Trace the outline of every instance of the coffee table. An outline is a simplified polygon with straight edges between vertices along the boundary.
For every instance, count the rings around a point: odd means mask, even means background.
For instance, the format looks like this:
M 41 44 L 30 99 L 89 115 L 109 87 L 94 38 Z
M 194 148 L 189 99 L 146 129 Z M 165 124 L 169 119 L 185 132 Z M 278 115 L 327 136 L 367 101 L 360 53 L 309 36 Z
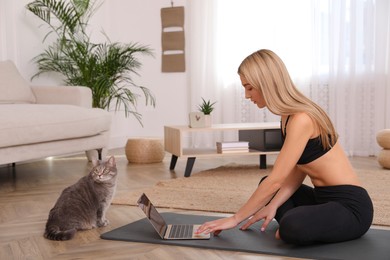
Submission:
M 247 123 L 225 124 L 215 124 L 210 127 L 204 128 L 193 128 L 184 125 L 170 126 L 164 126 L 164 145 L 165 151 L 172 154 L 170 165 L 170 170 L 174 170 L 179 157 L 187 158 L 187 162 L 184 175 L 186 177 L 190 177 L 194 163 L 196 158 L 203 157 L 249 155 L 260 155 L 260 168 L 266 168 L 266 155 L 273 154 L 278 154 L 280 150 L 275 150 L 271 151 L 267 150 L 263 150 L 249 149 L 249 152 L 225 153 L 217 153 L 216 147 L 212 149 L 208 148 L 192 148 L 184 147 L 184 136 L 192 133 L 224 131 L 236 131 L 238 132 L 244 130 L 261 130 L 280 129 L 280 122 L 266 122 L 262 123 Z M 222 139 L 217 141 L 223 141 Z

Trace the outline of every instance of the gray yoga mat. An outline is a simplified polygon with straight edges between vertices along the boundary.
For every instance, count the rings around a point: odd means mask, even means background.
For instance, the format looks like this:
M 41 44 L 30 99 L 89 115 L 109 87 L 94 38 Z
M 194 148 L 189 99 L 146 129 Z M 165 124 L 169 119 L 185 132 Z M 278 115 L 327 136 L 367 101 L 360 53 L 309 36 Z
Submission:
M 140 220 L 118 228 L 101 235 L 102 239 L 149 243 L 172 245 L 212 249 L 236 251 L 283 256 L 314 259 L 350 259 L 356 260 L 360 259 L 364 260 L 371 259 L 379 260 L 383 259 L 390 260 L 390 231 L 385 230 L 371 229 L 363 236 L 358 239 L 341 243 L 327 244 L 319 244 L 308 246 L 296 246 L 287 244 L 282 241 L 274 239 L 274 235 L 278 225 L 276 221 L 272 221 L 269 225 L 266 232 L 260 232 L 260 222 L 256 223 L 248 231 L 242 231 L 237 228 L 225 231 L 218 236 L 213 237 L 209 240 L 162 240 L 155 231 L 148 220 L 145 218 Z M 162 213 L 163 216 L 167 223 L 199 224 L 208 221 L 216 219 L 218 217 L 179 214 L 173 213 Z

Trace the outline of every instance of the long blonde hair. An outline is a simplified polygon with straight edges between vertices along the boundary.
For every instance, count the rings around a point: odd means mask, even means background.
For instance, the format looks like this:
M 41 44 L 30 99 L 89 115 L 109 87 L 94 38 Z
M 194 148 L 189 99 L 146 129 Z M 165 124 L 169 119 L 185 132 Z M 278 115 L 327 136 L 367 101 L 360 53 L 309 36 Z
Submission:
M 319 130 L 321 139 L 324 149 L 333 147 L 337 140 L 337 134 L 330 119 L 323 109 L 301 93 L 295 86 L 292 81 L 285 65 L 281 59 L 273 52 L 269 50 L 263 49 L 251 54 L 243 60 L 238 69 L 238 74 L 244 77 L 250 85 L 261 92 L 265 100 L 268 109 L 273 113 L 277 115 L 289 115 L 301 112 L 308 114 L 310 118 L 314 121 Z

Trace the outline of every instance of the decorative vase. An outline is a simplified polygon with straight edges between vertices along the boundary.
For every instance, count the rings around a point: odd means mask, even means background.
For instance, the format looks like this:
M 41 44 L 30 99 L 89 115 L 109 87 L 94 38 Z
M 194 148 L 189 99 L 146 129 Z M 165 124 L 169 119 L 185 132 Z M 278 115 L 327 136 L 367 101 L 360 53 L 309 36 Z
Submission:
M 212 123 L 212 120 L 211 115 L 206 115 L 202 112 L 190 112 L 189 114 L 189 118 L 190 124 L 188 125 L 192 128 L 200 128 L 211 127 Z
M 212 117 L 210 114 L 203 116 L 205 117 L 204 122 L 205 127 L 211 127 L 212 123 Z

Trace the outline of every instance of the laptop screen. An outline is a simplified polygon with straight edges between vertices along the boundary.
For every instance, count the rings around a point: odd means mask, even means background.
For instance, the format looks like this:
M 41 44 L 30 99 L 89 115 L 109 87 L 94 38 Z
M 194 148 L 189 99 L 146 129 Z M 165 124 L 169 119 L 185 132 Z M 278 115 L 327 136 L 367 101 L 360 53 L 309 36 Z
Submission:
M 155 229 L 159 234 L 161 238 L 164 238 L 165 232 L 167 228 L 167 224 L 166 223 L 162 217 L 157 211 L 153 204 L 150 201 L 148 197 L 144 194 L 142 194 L 142 195 L 137 202 L 140 208 L 142 209 L 146 216 L 152 224 Z

